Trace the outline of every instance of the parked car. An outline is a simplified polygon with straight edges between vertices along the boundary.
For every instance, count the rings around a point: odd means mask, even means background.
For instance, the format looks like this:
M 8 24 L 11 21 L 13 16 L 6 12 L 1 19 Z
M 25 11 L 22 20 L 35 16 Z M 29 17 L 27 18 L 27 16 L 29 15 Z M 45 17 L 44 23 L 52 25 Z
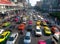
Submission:
M 31 42 L 31 35 L 30 34 L 32 33 L 28 32 L 27 32 L 25 37 L 24 40 L 24 44 L 30 44 Z
M 6 31 L 1 34 L 0 35 L 0 44 L 5 44 L 6 41 L 9 37 L 11 33 L 9 32 L 11 31 Z
M 45 40 L 40 40 L 39 39 L 38 44 L 47 44 Z
M 4 31 L 4 29 L 0 29 L 0 33 L 1 35 Z
M 8 39 L 6 43 L 7 44 L 15 44 L 16 41 L 18 37 L 18 33 L 16 32 L 17 33 L 12 33 Z

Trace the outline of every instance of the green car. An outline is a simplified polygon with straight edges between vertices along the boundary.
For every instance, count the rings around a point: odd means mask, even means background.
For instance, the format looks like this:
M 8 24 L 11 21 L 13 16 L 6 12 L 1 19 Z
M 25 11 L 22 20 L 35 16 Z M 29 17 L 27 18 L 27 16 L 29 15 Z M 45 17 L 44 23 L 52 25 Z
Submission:
M 6 22 L 2 24 L 4 25 L 2 26 L 8 27 L 6 26 L 10 26 L 10 22 Z
M 1 34 L 0 35 L 0 44 L 5 44 L 6 40 L 8 39 L 10 35 L 10 31 L 6 31 Z

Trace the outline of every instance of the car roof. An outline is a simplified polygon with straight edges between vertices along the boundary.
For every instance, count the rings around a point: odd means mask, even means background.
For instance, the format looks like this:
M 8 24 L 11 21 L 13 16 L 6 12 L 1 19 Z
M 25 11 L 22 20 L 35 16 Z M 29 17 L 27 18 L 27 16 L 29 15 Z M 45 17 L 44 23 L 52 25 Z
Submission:
M 48 27 L 44 27 L 46 29 L 50 29 Z
M 36 26 L 36 29 L 40 29 L 40 27 L 38 26 Z
M 3 32 L 2 35 L 6 35 L 9 31 L 5 31 L 7 32 Z
M 30 36 L 30 32 L 28 32 L 27 31 L 26 36 Z

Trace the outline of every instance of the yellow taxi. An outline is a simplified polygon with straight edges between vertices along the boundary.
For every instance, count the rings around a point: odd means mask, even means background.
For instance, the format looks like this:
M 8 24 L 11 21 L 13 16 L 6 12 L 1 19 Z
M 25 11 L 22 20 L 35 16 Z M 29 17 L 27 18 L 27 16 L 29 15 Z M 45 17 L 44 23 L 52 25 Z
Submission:
M 44 27 L 44 33 L 48 35 L 51 35 L 51 31 L 50 28 L 46 27 Z
M 5 44 L 5 42 L 8 38 L 10 35 L 10 31 L 6 31 L 1 34 L 0 35 L 0 44 Z
M 42 23 L 41 21 L 41 25 L 46 26 L 47 26 L 47 23 L 43 21 Z
M 36 23 L 36 25 L 40 25 L 41 21 L 39 19 Z

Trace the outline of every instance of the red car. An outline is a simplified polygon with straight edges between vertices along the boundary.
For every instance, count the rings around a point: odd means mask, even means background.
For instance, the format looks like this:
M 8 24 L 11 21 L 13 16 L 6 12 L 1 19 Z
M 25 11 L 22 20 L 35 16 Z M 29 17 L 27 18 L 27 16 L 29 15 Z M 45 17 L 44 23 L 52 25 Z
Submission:
M 54 25 L 51 29 L 52 32 L 54 33 L 59 32 L 58 28 L 55 26 Z
M 40 40 L 39 39 L 38 44 L 46 44 L 46 41 L 44 40 Z
M 21 23 L 18 27 L 19 30 L 24 30 L 25 28 L 25 24 Z
M 30 25 L 32 25 L 32 20 L 31 20 L 27 23 Z

